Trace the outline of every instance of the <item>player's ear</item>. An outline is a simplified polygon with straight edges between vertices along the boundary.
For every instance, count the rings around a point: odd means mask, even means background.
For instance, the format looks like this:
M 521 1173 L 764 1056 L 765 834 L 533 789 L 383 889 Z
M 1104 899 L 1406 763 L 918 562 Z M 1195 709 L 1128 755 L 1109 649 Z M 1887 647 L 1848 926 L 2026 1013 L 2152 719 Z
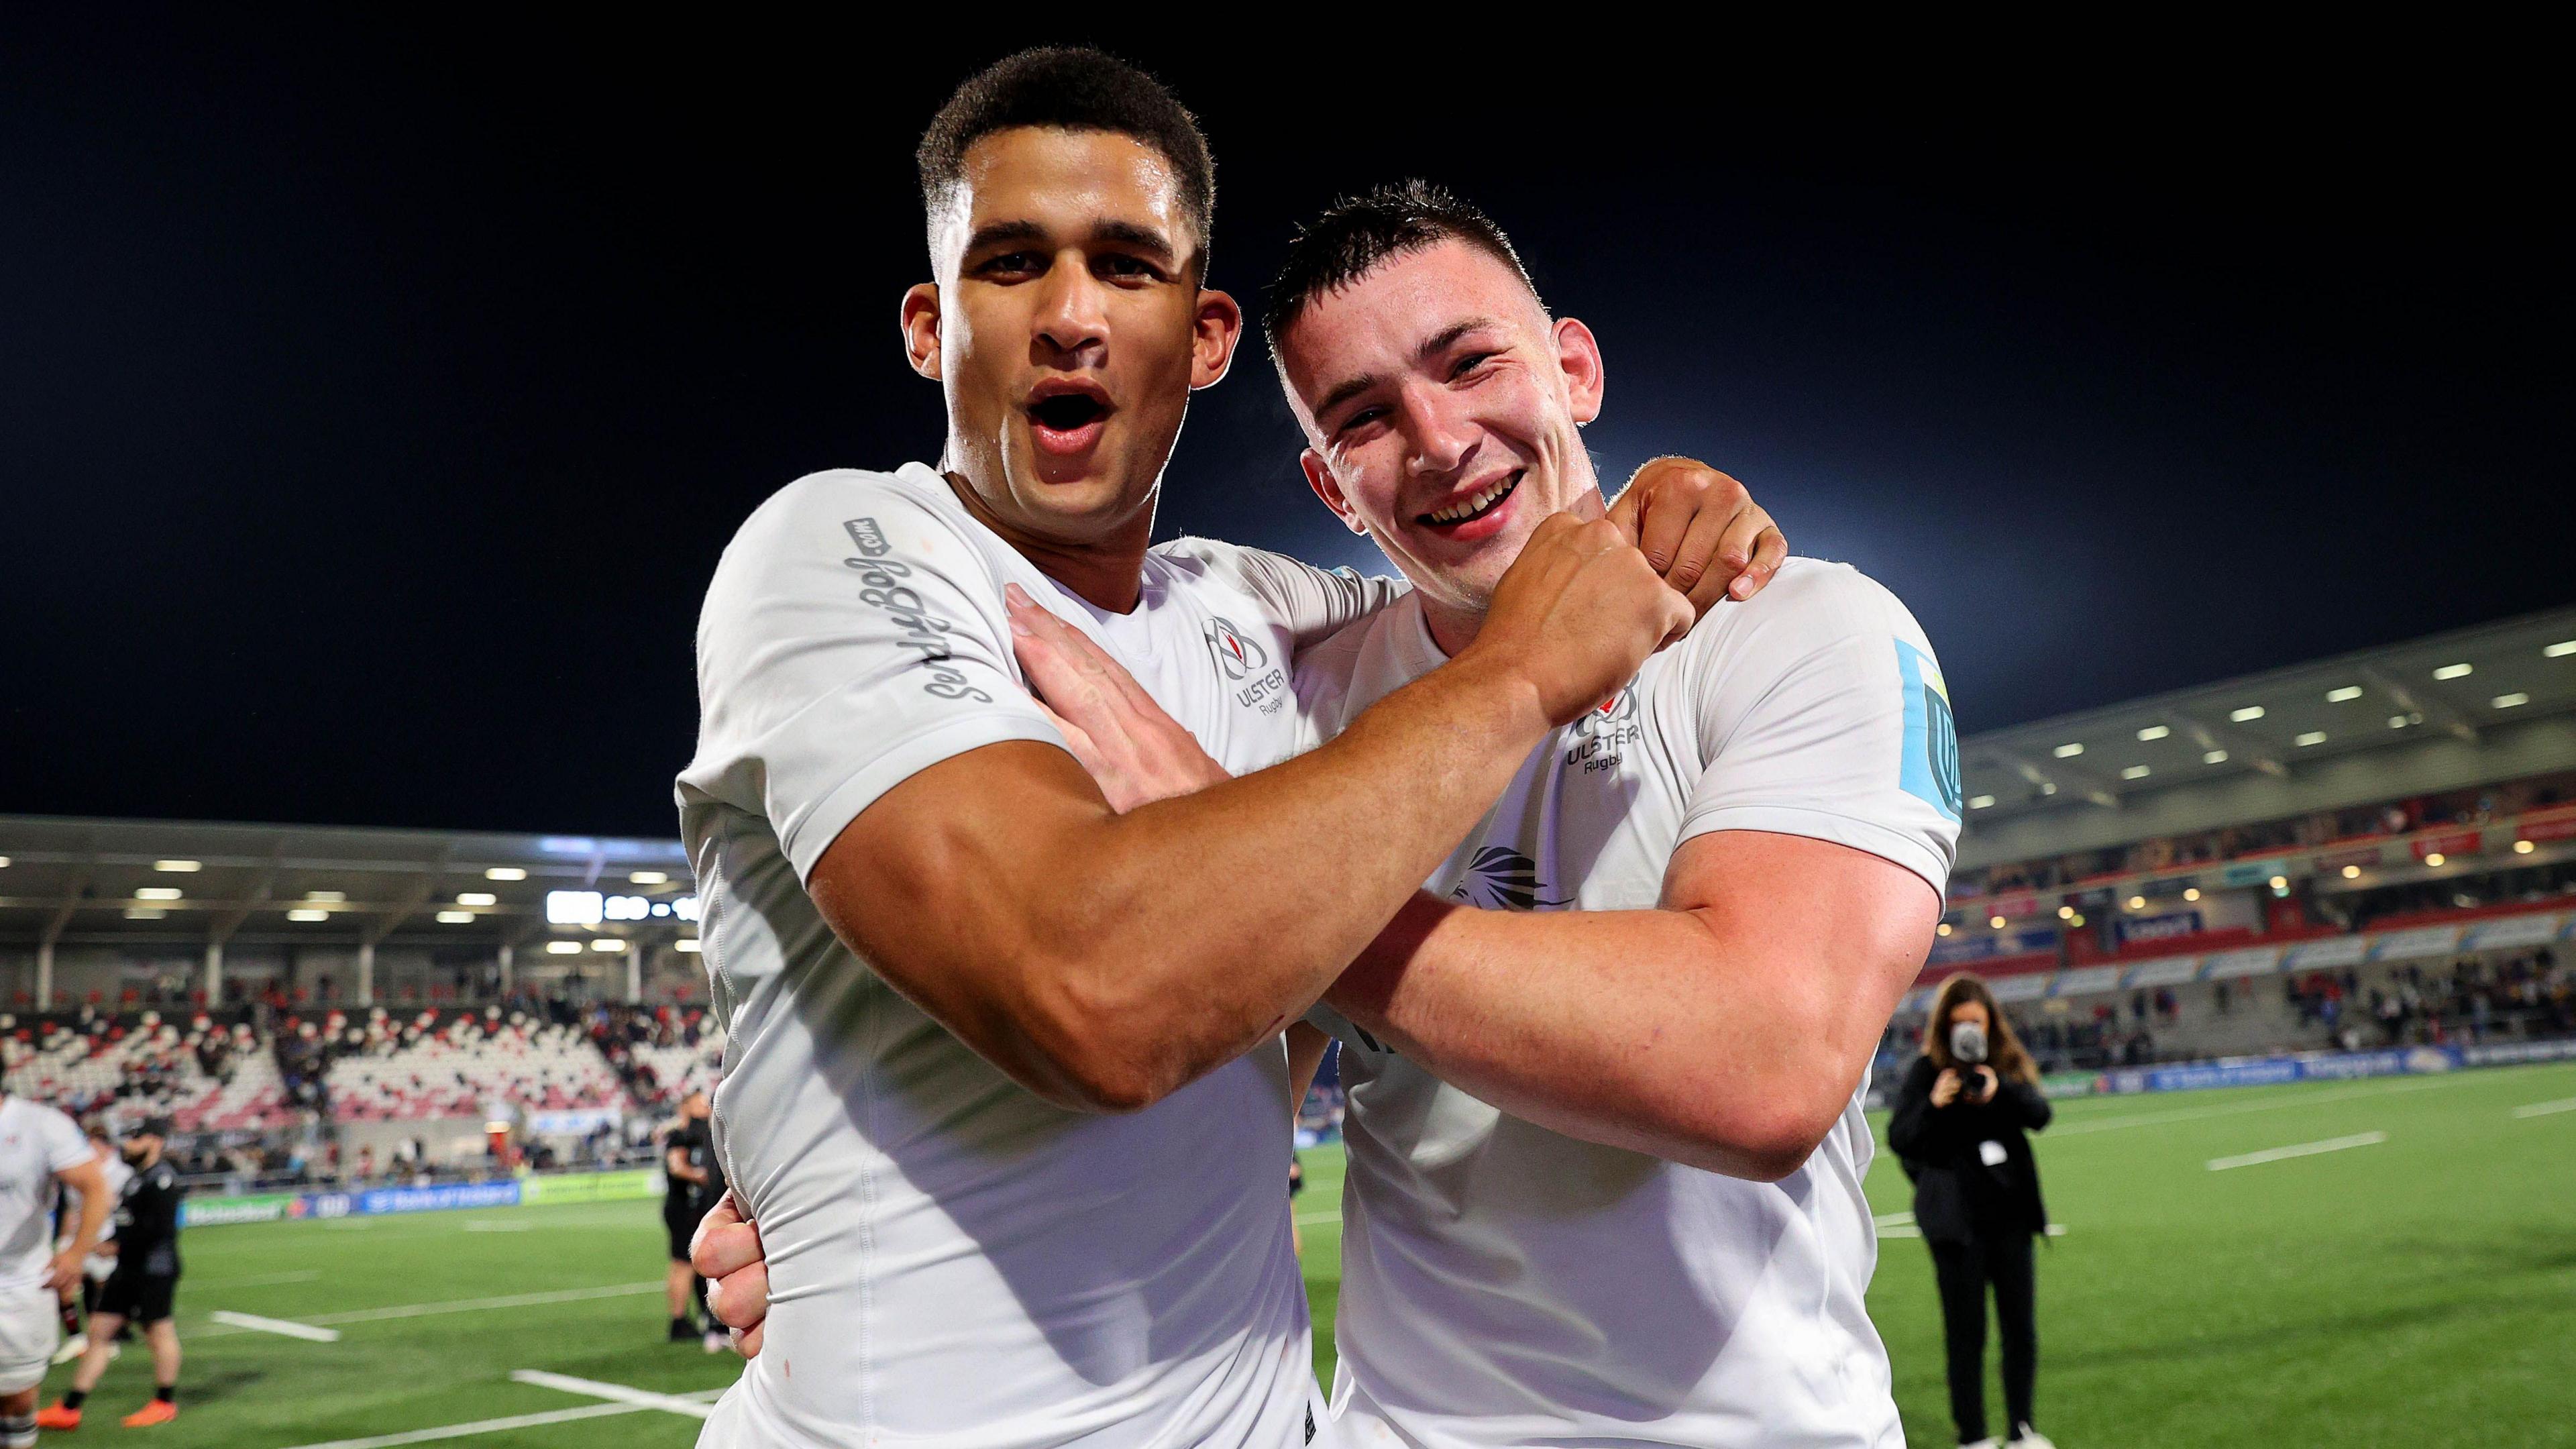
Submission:
M 1354 534 L 1365 535 L 1367 531 L 1365 523 L 1353 508 L 1338 482 L 1332 475 L 1325 461 L 1316 450 L 1310 447 L 1302 452 L 1299 461 L 1311 490 Z
M 941 380 L 940 317 L 940 294 L 936 283 L 923 282 L 915 285 L 905 292 L 900 308 L 899 322 L 909 363 L 917 374 L 932 380 Z
M 1601 412 L 1605 382 L 1602 356 L 1596 339 L 1587 326 L 1576 318 L 1560 318 L 1553 324 L 1552 333 L 1559 365 L 1568 386 L 1572 414 L 1577 424 L 1586 424 L 1596 419 Z
M 1199 290 L 1193 322 L 1193 350 L 1190 386 L 1194 391 L 1214 385 L 1227 374 L 1244 325 L 1240 306 L 1228 293 L 1213 289 Z

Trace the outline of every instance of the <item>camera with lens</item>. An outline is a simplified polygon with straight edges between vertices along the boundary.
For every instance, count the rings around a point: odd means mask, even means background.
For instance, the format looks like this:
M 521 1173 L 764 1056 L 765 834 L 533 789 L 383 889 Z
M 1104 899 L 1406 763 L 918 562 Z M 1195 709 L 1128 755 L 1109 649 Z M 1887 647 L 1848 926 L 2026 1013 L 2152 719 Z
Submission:
M 1961 1076 L 1961 1096 L 1972 1101 L 1982 1101 L 1989 1093 L 1984 1075 L 1974 1070 L 1988 1062 L 1989 1042 L 1985 1028 L 1976 1022 L 1954 1022 L 1950 1029 L 1949 1041 L 1950 1053 Z

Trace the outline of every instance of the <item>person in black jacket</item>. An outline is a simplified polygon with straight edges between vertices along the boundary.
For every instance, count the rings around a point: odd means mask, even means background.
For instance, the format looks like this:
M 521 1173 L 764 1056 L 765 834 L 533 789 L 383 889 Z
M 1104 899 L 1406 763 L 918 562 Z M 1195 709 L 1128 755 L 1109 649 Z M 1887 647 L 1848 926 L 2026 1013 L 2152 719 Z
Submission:
M 2052 1116 L 2034 1065 L 1981 979 L 1962 973 L 1945 982 L 1936 996 L 1919 1056 L 1899 1090 L 1886 1138 L 1915 1186 L 1915 1222 L 1933 1257 L 1942 1305 L 1951 1407 L 1963 1447 L 1990 1449 L 1998 1443 L 1986 1433 L 1983 1369 L 1986 1292 L 1992 1286 L 2001 1338 L 2004 1388 L 2014 1449 L 2054 1449 L 2031 1425 L 2036 1362 L 2033 1240 L 2048 1224 L 2027 1132 L 2045 1128 Z

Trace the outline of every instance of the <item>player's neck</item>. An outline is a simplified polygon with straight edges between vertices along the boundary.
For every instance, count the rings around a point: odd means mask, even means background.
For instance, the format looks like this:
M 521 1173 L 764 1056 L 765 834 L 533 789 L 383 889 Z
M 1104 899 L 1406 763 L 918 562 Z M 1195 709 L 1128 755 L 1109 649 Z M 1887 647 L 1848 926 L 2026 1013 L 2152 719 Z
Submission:
M 1455 658 L 1475 640 L 1490 609 L 1490 593 L 1480 591 L 1453 601 L 1438 599 L 1436 589 L 1425 587 L 1418 577 L 1415 585 L 1432 639 L 1447 658 Z M 1584 522 L 1598 519 L 1606 515 L 1606 505 L 1596 484 L 1577 491 L 1565 510 Z
M 1099 608 L 1121 614 L 1132 612 L 1140 600 L 1143 561 L 1150 544 L 1154 510 L 1149 506 L 1137 509 L 1134 517 L 1117 525 L 1106 539 L 1074 542 L 1047 538 L 1012 524 L 986 505 L 973 487 L 953 472 L 942 477 L 969 513 L 1047 576 Z

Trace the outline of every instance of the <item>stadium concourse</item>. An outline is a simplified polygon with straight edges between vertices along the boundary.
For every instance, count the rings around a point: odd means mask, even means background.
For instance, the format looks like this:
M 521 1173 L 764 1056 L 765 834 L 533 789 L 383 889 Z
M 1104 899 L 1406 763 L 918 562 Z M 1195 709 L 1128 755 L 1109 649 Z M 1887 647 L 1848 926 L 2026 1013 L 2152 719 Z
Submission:
M 2566 1341 L 2570 1283 L 2463 1299 L 2459 1272 L 2406 1269 L 2429 1231 L 2472 1257 L 2570 1214 L 2563 1162 L 2544 1137 L 2576 1112 L 2576 610 L 2561 611 L 1963 740 L 1966 835 L 1933 959 L 1887 1034 L 1875 1080 L 1894 1081 L 1912 1053 L 1929 989 L 1957 969 L 1986 975 L 2065 1099 L 2059 1127 L 2039 1140 L 2064 1238 L 2044 1289 L 2055 1431 L 2066 1444 L 2231 1442 L 2190 1415 L 2202 1363 L 2173 1326 L 2215 1306 L 2158 1273 L 2179 1254 L 2228 1263 L 2244 1294 L 2223 1307 L 2242 1365 L 2373 1295 L 2478 1328 L 2473 1362 L 2429 1342 L 2421 1360 L 2444 1387 L 2468 1382 L 2502 1439 L 2459 1432 L 2401 1372 L 2304 1410 L 2302 1434 L 2346 1411 L 2412 1427 L 2399 1443 L 2516 1442 L 2528 1385 L 2495 1379 L 2527 1343 Z M 678 1445 L 729 1369 L 659 1356 L 660 1231 L 650 1202 L 655 1133 L 686 1088 L 715 1081 L 724 1044 L 696 955 L 696 906 L 676 841 L 0 817 L 0 1045 L 9 1093 L 122 1122 L 166 1114 L 192 1185 L 190 1259 L 210 1300 L 181 1306 L 196 1361 L 312 1385 L 328 1413 L 225 1393 L 220 1369 L 190 1415 L 211 1444 L 345 1444 L 500 1436 L 498 1442 L 632 1442 L 631 1413 Z M 1909 1432 L 1939 1443 L 1944 1419 L 1922 1255 L 1885 1251 L 1872 1303 L 1893 1348 Z M 1327 1324 L 1338 1283 L 1337 1152 L 1312 1153 L 1300 1206 L 1310 1293 Z M 2324 1300 L 2264 1269 L 2324 1242 L 2351 1264 L 2395 1254 Z M 1885 1165 L 1869 1181 L 1888 1237 L 1905 1235 L 1903 1178 Z M 1329 1143 L 1338 1114 L 1328 1065 L 1299 1141 Z M 2388 1170 L 2474 1190 L 2475 1200 L 2391 1188 Z M 2129 1094 L 2247 1086 L 2165 1107 Z M 2292 1356 L 2274 1392 L 2296 1403 L 2308 1360 Z M 2349 1346 L 2369 1352 L 2382 1319 L 2362 1311 Z M 2576 1274 L 2544 1252 L 2530 1271 Z

